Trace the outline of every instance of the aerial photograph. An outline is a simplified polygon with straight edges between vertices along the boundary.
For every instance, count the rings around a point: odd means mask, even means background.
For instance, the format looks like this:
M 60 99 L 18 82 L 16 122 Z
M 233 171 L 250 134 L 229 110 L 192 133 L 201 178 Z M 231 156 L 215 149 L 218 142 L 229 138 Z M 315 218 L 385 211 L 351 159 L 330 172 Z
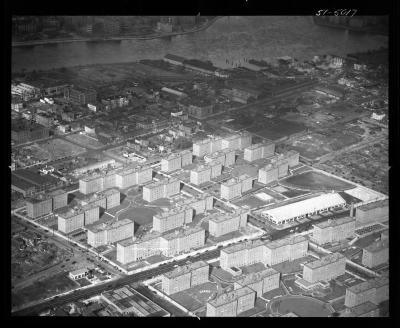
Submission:
M 389 17 L 359 15 L 356 9 L 321 10 L 307 16 L 142 16 L 34 16 L 14 15 L 10 16 L 11 88 L 11 158 L 8 169 L 11 177 L 10 290 L 11 317 L 191 317 L 199 319 L 214 317 L 389 317 L 389 117 L 388 102 L 389 68 Z

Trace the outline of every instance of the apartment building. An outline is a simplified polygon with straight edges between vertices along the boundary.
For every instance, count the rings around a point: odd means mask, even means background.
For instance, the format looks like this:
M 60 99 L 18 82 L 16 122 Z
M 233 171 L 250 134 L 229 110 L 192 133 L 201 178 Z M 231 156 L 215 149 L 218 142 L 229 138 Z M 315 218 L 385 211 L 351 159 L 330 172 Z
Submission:
M 134 222 L 128 219 L 121 219 L 123 220 L 113 221 L 105 223 L 94 224 L 87 227 L 88 235 L 88 244 L 94 247 L 99 247 L 99 246 L 113 243 L 117 242 L 121 240 L 130 238 L 134 236 Z
M 270 184 L 268 183 L 274 182 L 278 180 L 278 166 L 271 164 L 269 164 L 264 167 L 259 169 L 258 174 L 258 182 L 265 184 Z
M 328 281 L 339 276 L 344 274 L 345 272 L 346 259 L 345 256 L 339 253 L 335 253 L 324 256 L 317 260 L 309 262 L 304 264 L 303 269 L 303 279 L 311 283 L 315 283 L 321 281 Z
M 192 222 L 194 209 L 188 206 L 179 208 L 174 208 L 165 212 L 157 214 L 153 216 L 153 230 L 162 233 L 182 226 L 191 222 Z
M 384 240 L 380 240 L 375 242 L 363 249 L 362 258 L 362 265 L 363 265 L 369 268 L 373 268 L 378 266 L 389 261 L 389 243 L 388 239 Z
M 160 238 L 160 247 L 161 251 L 164 255 L 168 257 L 175 256 L 179 254 L 184 253 L 197 248 L 204 246 L 205 242 L 205 230 L 200 227 L 186 228 L 178 229 L 169 233 L 163 234 Z
M 244 150 L 244 160 L 251 162 L 262 158 L 266 158 L 274 155 L 275 151 L 275 144 L 273 143 L 259 143 L 248 146 Z
M 58 213 L 56 216 L 57 216 L 58 230 L 66 234 L 67 234 L 76 230 L 84 227 L 84 211 L 80 208 L 76 208 L 78 209 L 68 209 L 68 211 Z
M 272 268 L 267 268 L 267 269 L 257 272 L 252 273 L 245 275 L 240 276 L 234 283 L 234 290 L 239 289 L 244 287 L 248 287 L 256 292 L 256 297 L 261 297 L 265 293 L 272 290 L 279 288 L 280 278 L 280 272 L 279 272 Z
M 344 240 L 353 236 L 355 229 L 355 218 L 351 217 L 345 217 L 334 220 L 330 220 L 321 222 L 313 225 L 314 228 L 312 237 L 312 241 L 319 245 L 330 243 L 338 242 Z
M 239 314 L 248 310 L 254 308 L 256 295 L 255 291 L 248 287 L 244 287 L 239 289 L 226 293 L 219 295 L 214 299 L 207 302 L 206 311 L 206 317 L 235 317 Z
M 345 302 L 345 306 L 351 308 L 367 302 L 370 302 L 374 304 L 379 305 L 380 303 L 389 299 L 389 278 L 385 277 L 379 277 L 361 283 L 346 289 Z
M 174 178 L 168 178 L 170 179 L 165 179 L 143 186 L 143 199 L 149 202 L 151 202 L 160 198 L 166 198 L 179 193 L 180 191 L 180 181 Z
M 264 261 L 265 264 L 270 266 L 287 261 L 292 261 L 299 258 L 303 257 L 307 255 L 308 247 L 308 240 L 301 236 L 290 236 L 285 238 L 274 241 L 269 242 L 265 244 Z
M 210 181 L 211 179 L 211 167 L 207 165 L 207 166 L 202 165 L 190 171 L 190 183 L 197 185 L 201 185 L 202 184 Z
M 209 217 L 209 234 L 215 237 L 219 237 L 228 233 L 240 230 L 238 229 L 247 225 L 248 212 L 244 210 L 239 210 L 235 212 L 223 215 L 217 213 Z

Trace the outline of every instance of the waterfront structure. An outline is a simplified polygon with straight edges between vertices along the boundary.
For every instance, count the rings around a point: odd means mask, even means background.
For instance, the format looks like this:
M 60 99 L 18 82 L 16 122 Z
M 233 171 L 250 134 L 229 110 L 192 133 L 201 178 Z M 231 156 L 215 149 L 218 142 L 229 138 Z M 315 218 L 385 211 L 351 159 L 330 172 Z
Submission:
M 260 143 L 254 144 L 249 146 L 244 149 L 244 160 L 251 162 L 259 159 L 269 157 L 274 155 L 275 151 L 275 144 L 271 142 L 269 143 Z
M 234 290 L 239 289 L 246 286 L 250 288 L 256 292 L 256 297 L 261 297 L 265 293 L 272 290 L 279 288 L 280 278 L 280 272 L 279 272 L 272 268 L 268 268 L 259 272 L 255 272 L 239 277 L 234 283 Z
M 57 216 L 58 230 L 66 234 L 67 234 L 74 231 L 84 227 L 84 212 L 81 208 L 78 208 L 74 209 L 68 209 L 67 211 L 58 213 Z
M 211 179 L 211 167 L 209 166 L 202 165 L 190 171 L 190 183 L 192 183 L 196 185 L 200 185 L 204 183 L 209 182 Z
M 181 228 L 166 234 L 163 234 L 160 238 L 160 248 L 163 255 L 169 257 L 175 256 L 179 254 L 184 253 L 197 248 L 204 246 L 205 242 L 205 230 L 200 227 L 195 227 L 191 228 Z
M 313 225 L 314 229 L 313 232 L 312 239 L 316 244 L 321 245 L 328 243 L 332 243 L 344 240 L 353 236 L 355 229 L 355 218 L 351 217 L 345 217 L 334 220 L 330 219 Z
M 258 174 L 258 182 L 265 184 L 266 184 L 277 181 L 278 179 L 278 166 L 272 164 L 268 164 L 264 167 L 259 169 Z
M 329 210 L 345 206 L 346 204 L 345 200 L 337 193 L 328 193 L 296 202 L 263 211 L 261 214 L 263 216 L 268 220 L 274 223 L 279 225 L 294 221 L 296 219 L 304 218 L 309 215 L 317 214 L 323 211 Z
M 364 248 L 362 254 L 362 264 L 369 268 L 373 268 L 378 266 L 389 261 L 389 243 L 387 239 L 385 240 L 381 240 L 374 243 Z
M 100 223 L 91 225 L 87 227 L 88 237 L 88 244 L 94 247 L 98 247 L 104 245 L 114 243 L 124 239 L 130 238 L 134 236 L 134 222 L 128 219 L 123 219 L 116 221 L 112 221 L 105 223 Z
M 241 227 L 245 227 L 247 224 L 248 212 L 244 210 L 239 209 L 233 213 L 229 213 L 224 215 L 217 213 L 209 217 L 209 232 L 211 236 L 218 237 L 227 234 L 231 232 L 238 231 Z
M 270 266 L 287 261 L 292 261 L 296 259 L 301 258 L 307 255 L 308 247 L 308 240 L 301 236 L 290 236 L 285 238 L 274 241 L 269 242 L 265 244 L 265 249 L 264 254 L 263 263 Z
M 315 283 L 321 281 L 328 281 L 339 276 L 344 274 L 345 272 L 346 259 L 345 256 L 339 253 L 333 253 L 323 257 L 317 260 L 309 262 L 304 264 L 303 269 L 303 279 L 310 283 Z
M 153 230 L 162 233 L 182 226 L 191 222 L 192 222 L 194 209 L 188 206 L 185 206 L 181 208 L 174 208 L 168 211 L 157 214 L 153 216 Z
M 154 255 L 158 255 L 161 253 L 160 246 L 160 233 L 156 232 L 152 232 L 145 234 L 142 238 L 137 238 L 133 237 L 129 239 L 123 240 L 117 243 L 117 259 L 120 263 L 125 264 L 133 262 L 142 260 Z
M 345 298 L 345 306 L 351 308 L 367 302 L 370 302 L 374 304 L 379 305 L 380 303 L 389 299 L 389 279 L 386 277 L 378 277 L 347 288 Z
M 242 287 L 244 288 L 237 289 L 230 292 L 219 295 L 214 299 L 207 302 L 206 313 L 206 317 L 235 317 L 239 314 L 248 310 L 254 308 L 256 295 L 255 291 L 248 287 Z
M 162 275 L 162 289 L 165 294 L 170 295 L 190 288 L 204 283 L 208 281 L 209 271 L 209 266 L 206 262 L 202 261 L 198 261 L 184 266 L 178 267 L 173 270 Z
M 160 198 L 166 198 L 176 194 L 180 192 L 180 181 L 174 178 L 168 178 L 166 179 L 160 180 L 147 185 L 143 186 L 143 199 L 149 202 L 151 202 Z
M 382 200 L 362 205 L 356 208 L 356 216 L 355 214 L 357 224 L 364 224 L 377 221 L 382 222 L 388 220 L 389 216 L 389 199 L 384 199 L 386 200 Z

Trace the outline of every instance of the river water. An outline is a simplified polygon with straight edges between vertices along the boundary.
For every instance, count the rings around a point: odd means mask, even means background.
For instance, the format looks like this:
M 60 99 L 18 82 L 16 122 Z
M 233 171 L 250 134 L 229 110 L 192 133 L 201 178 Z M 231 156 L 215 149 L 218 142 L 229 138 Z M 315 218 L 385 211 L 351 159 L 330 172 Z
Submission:
M 210 60 L 217 66 L 225 68 L 230 67 L 232 62 L 238 62 L 244 58 L 263 59 L 268 59 L 287 55 L 301 60 L 310 59 L 315 55 L 328 54 L 345 55 L 352 52 L 357 52 L 375 49 L 388 44 L 388 36 L 348 33 L 340 29 L 336 29 L 314 25 L 311 17 L 299 16 L 256 16 L 248 17 L 224 17 L 218 20 L 207 29 L 193 34 L 176 36 L 169 39 L 137 40 L 124 40 L 120 42 L 103 42 L 95 43 L 77 42 L 12 48 L 12 71 L 17 72 L 23 70 L 44 70 L 54 68 L 105 63 L 116 63 L 137 61 L 143 59 L 161 59 L 167 52 L 190 58 Z M 231 64 L 225 63 L 227 58 Z

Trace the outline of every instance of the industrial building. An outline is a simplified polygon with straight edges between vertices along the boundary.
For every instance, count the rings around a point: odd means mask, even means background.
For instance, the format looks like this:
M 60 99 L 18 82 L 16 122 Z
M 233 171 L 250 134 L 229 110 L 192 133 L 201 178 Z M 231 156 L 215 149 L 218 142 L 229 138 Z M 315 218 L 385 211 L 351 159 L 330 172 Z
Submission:
M 41 175 L 34 170 L 28 169 L 20 169 L 12 171 L 11 176 L 11 189 L 21 193 L 25 196 L 28 195 L 33 195 L 39 192 L 48 191 L 63 186 L 63 181 L 49 175 Z
M 150 256 L 157 255 L 161 253 L 160 244 L 160 233 L 156 232 L 150 232 L 139 238 L 132 237 L 132 238 L 121 241 L 117 243 L 117 259 L 120 263 L 125 264 L 145 259 Z
M 229 213 L 224 215 L 217 213 L 209 217 L 209 234 L 215 237 L 219 237 L 231 232 L 238 231 L 241 227 L 245 227 L 247 224 L 248 212 L 244 210 L 239 210 L 233 213 Z
M 134 236 L 134 222 L 128 219 L 121 219 L 123 220 L 114 221 L 103 223 L 94 224 L 87 227 L 88 237 L 88 244 L 94 247 L 97 247 L 117 242 L 126 239 L 130 238 Z
M 389 279 L 386 277 L 380 277 L 378 278 L 372 279 L 350 287 L 346 288 L 345 302 L 345 306 L 351 308 L 367 302 L 370 302 L 374 304 L 379 305 L 380 303 L 389 299 Z
M 190 183 L 197 185 L 201 185 L 202 184 L 210 181 L 211 179 L 211 167 L 207 165 L 202 165 L 190 171 Z
M 265 244 L 263 263 L 267 265 L 273 265 L 287 261 L 292 261 L 296 259 L 301 258 L 307 255 L 308 247 L 308 240 L 301 236 L 290 236 L 285 238 L 274 241 L 269 242 Z
M 364 248 L 362 254 L 362 265 L 363 265 L 369 268 L 373 268 L 378 266 L 389 261 L 389 243 L 388 239 L 384 240 L 379 240 Z
M 178 267 L 173 270 L 162 275 L 162 289 L 165 294 L 170 295 L 190 288 L 194 286 L 202 284 L 208 282 L 209 272 L 209 266 L 206 262 L 202 261 L 198 261 L 184 266 Z
M 226 293 L 219 295 L 214 299 L 208 302 L 207 301 L 206 316 L 209 317 L 235 317 L 239 314 L 248 310 L 254 308 L 256 295 L 255 291 L 248 287 L 244 287 L 239 289 Z
M 279 272 L 272 268 L 268 268 L 259 272 L 252 273 L 239 277 L 234 283 L 234 290 L 239 289 L 246 286 L 250 288 L 256 292 L 256 297 L 261 297 L 265 293 L 272 290 L 279 288 L 280 280 L 280 272 Z
M 278 179 L 278 165 L 268 164 L 264 167 L 259 169 L 258 174 L 258 182 L 265 184 L 266 184 L 277 181 Z
M 312 284 L 321 281 L 329 281 L 332 279 L 345 274 L 346 257 L 339 253 L 335 253 L 324 256 L 317 260 L 310 262 L 304 264 L 303 269 L 303 279 Z
M 168 257 L 175 256 L 179 254 L 184 253 L 197 248 L 204 246 L 205 242 L 205 230 L 200 227 L 195 227 L 191 228 L 181 228 L 169 233 L 163 234 L 160 238 L 160 248 L 163 255 Z
M 271 142 L 269 143 L 260 143 L 254 144 L 249 146 L 244 149 L 244 160 L 251 162 L 262 158 L 266 158 L 274 155 L 275 151 L 275 144 Z
M 212 138 L 204 139 L 200 141 L 193 143 L 193 155 L 200 157 L 207 154 L 211 154 L 217 151 L 228 149 L 230 150 L 243 149 L 251 145 L 252 140 L 252 136 L 247 132 L 243 132 L 231 135 L 224 137 L 216 137 Z
M 328 243 L 332 243 L 344 240 L 353 236 L 355 229 L 355 218 L 351 217 L 345 217 L 334 220 L 330 219 L 313 225 L 314 228 L 312 237 L 312 241 L 319 245 L 322 245 Z
M 259 240 L 252 241 L 244 242 L 239 244 L 226 247 L 221 250 L 219 259 L 221 268 L 225 270 L 228 270 L 233 267 L 240 267 L 250 265 L 256 263 L 265 263 L 265 243 Z
M 364 224 L 372 222 L 383 222 L 389 219 L 389 199 L 373 202 L 357 207 L 355 215 L 357 224 Z
M 132 315 L 136 317 L 168 317 L 171 315 L 155 303 L 145 297 L 130 286 L 128 285 L 119 288 L 114 290 L 106 291 L 101 294 L 101 299 L 114 308 L 122 315 Z
M 294 221 L 295 219 L 303 218 L 309 215 L 314 215 L 319 213 L 325 211 L 345 206 L 346 204 L 345 200 L 337 193 L 328 193 L 296 202 L 263 211 L 261 214 L 263 216 L 268 220 L 275 224 L 279 224 L 279 225 Z
M 23 119 L 17 120 L 12 120 L 11 127 L 11 138 L 14 142 L 19 143 L 23 143 L 40 139 L 43 139 L 49 137 L 49 129 L 48 129 L 41 125 L 33 122 L 29 122 Z
M 153 216 L 153 230 L 162 233 L 169 231 L 187 224 L 192 222 L 194 210 L 190 206 L 186 206 L 179 208 L 174 208 L 165 212 L 159 213 Z
M 174 178 L 168 178 L 170 179 L 165 179 L 143 186 L 143 199 L 149 202 L 151 202 L 160 198 L 166 198 L 179 193 L 180 191 L 180 181 Z
M 78 209 L 68 209 L 67 211 L 63 212 L 57 213 L 58 225 L 58 230 L 66 234 L 67 234 L 74 231 L 84 227 L 84 211 L 80 208 L 76 208 Z

